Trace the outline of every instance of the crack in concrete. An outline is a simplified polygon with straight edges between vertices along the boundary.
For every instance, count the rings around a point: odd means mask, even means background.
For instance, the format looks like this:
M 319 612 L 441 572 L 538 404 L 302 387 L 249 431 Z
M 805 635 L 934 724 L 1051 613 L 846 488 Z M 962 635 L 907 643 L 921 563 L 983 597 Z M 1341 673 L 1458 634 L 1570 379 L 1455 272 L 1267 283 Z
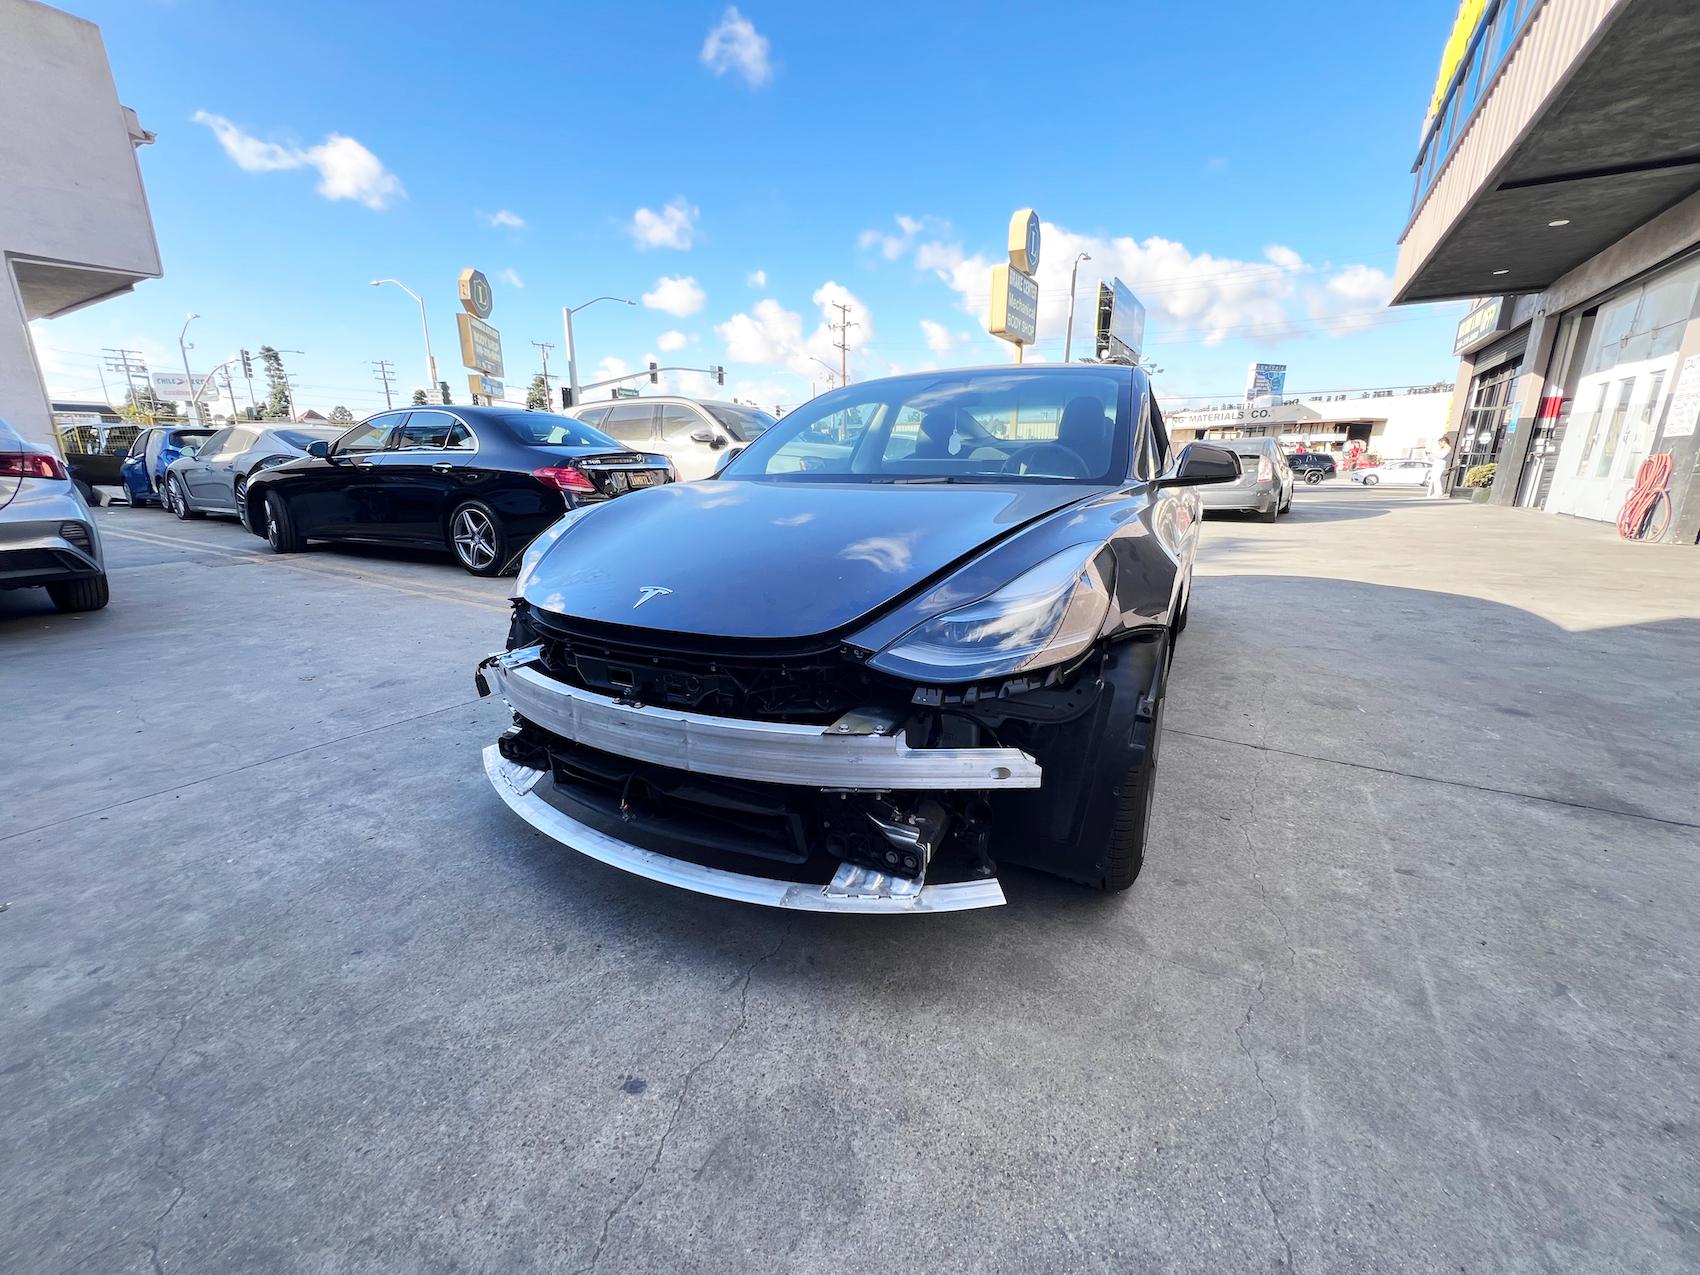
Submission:
M 171 1039 L 144 1083 L 159 1098 L 162 1108 L 158 1145 L 153 1167 L 171 1179 L 175 1190 L 167 1206 L 152 1220 L 152 1237 L 141 1242 L 148 1252 L 153 1269 L 160 1275 L 164 1275 L 164 1265 L 159 1255 L 160 1238 L 164 1225 L 186 1193 L 186 1184 L 181 1173 L 170 1160 L 168 1139 L 173 1099 L 170 1092 L 158 1083 L 159 1075 L 176 1052 L 192 1016 L 215 992 L 220 984 L 214 983 L 181 1012 Z
M 791 933 L 791 925 L 787 925 L 773 945 L 748 965 L 742 975 L 739 988 L 739 1012 L 737 1022 L 712 1051 L 688 1068 L 680 1087 L 679 1093 L 650 1161 L 633 1186 L 605 1216 L 595 1246 L 589 1260 L 574 1271 L 573 1275 L 584 1275 L 598 1267 L 614 1220 L 625 1210 L 654 1174 L 664 1154 L 665 1148 L 678 1122 L 696 1076 L 716 1060 L 747 1027 L 747 1003 L 749 987 L 755 971 L 775 957 Z

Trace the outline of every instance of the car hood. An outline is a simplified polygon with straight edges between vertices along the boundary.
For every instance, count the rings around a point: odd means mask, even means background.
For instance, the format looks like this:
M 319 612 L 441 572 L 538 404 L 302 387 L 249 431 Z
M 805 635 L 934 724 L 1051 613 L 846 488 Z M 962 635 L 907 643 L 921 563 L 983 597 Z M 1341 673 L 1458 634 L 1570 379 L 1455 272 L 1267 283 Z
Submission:
M 1104 490 L 1073 484 L 842 485 L 807 482 L 711 481 L 670 485 L 622 496 L 585 514 L 549 549 L 528 578 L 522 594 L 529 603 L 548 612 L 604 623 L 705 636 L 769 639 L 802 638 L 841 630 L 1026 523 Z

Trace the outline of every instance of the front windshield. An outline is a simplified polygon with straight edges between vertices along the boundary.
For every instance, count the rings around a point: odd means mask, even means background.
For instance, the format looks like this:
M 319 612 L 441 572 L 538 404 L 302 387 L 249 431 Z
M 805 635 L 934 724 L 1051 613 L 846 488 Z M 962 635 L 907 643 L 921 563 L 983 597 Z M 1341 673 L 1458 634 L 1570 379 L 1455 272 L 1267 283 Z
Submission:
M 1110 484 L 1122 481 L 1129 472 L 1131 375 L 1125 368 L 1099 366 L 1071 368 L 1019 368 L 913 374 L 848 386 L 810 401 L 778 421 L 721 472 L 721 478 L 846 482 L 1069 482 Z
M 494 414 L 494 418 L 509 430 L 518 441 L 526 444 L 606 447 L 611 450 L 625 450 L 624 446 L 577 419 L 543 412 L 526 411 Z
M 754 441 L 776 422 L 776 418 L 761 410 L 737 405 L 715 404 L 703 404 L 707 411 L 739 441 L 748 443 Z

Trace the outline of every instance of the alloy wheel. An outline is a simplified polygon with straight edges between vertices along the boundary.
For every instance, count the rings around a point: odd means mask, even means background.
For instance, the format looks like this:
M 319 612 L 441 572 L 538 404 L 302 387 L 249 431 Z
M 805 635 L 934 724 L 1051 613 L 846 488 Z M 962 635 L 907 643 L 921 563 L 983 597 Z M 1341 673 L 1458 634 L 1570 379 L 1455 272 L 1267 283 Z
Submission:
M 456 514 L 452 528 L 452 538 L 456 554 L 466 566 L 478 570 L 489 568 L 496 556 L 496 533 L 490 518 L 478 509 L 466 508 Z
M 280 543 L 280 529 L 275 508 L 272 502 L 269 498 L 266 503 L 266 537 L 269 544 L 276 550 Z
M 234 484 L 233 498 L 241 525 L 245 528 L 250 528 L 250 518 L 247 506 L 247 483 L 245 478 L 238 478 Z

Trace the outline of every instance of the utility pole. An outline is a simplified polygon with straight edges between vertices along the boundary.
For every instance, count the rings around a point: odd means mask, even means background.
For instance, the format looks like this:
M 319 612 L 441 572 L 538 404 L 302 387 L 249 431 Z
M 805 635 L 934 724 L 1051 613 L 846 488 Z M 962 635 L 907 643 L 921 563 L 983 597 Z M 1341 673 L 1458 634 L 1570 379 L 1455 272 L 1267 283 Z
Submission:
M 139 397 L 138 388 L 148 393 L 148 401 L 157 402 L 152 396 L 147 366 L 140 353 L 136 350 L 103 348 L 107 368 L 123 375 L 132 399 Z M 150 424 L 155 414 L 150 412 Z
M 231 410 L 230 419 L 233 424 L 238 418 L 238 409 L 233 387 L 233 382 L 227 365 L 225 369 L 223 379 Z
M 371 362 L 375 368 L 374 377 L 383 383 L 387 409 L 393 408 L 392 388 L 393 376 L 393 366 L 390 360 L 379 360 Z
M 548 361 L 549 351 L 555 348 L 553 343 L 537 341 L 530 342 L 540 351 L 542 366 L 541 374 L 545 384 L 545 398 L 547 402 L 553 403 L 553 397 L 550 383 L 551 379 L 548 369 Z
M 1084 252 L 1079 252 L 1072 265 L 1068 315 L 1065 339 L 1065 349 L 1063 363 L 1070 362 L 1072 343 L 1072 330 L 1074 321 L 1078 268 L 1081 261 L 1091 261 L 1090 255 Z
M 839 380 L 841 385 L 848 385 L 847 371 L 848 330 L 852 327 L 861 326 L 857 322 L 849 320 L 848 315 L 852 307 L 846 303 L 835 302 L 831 305 L 840 310 L 841 315 L 840 322 L 829 325 L 830 329 L 839 334 L 839 339 L 834 343 L 841 353 Z
M 190 312 L 185 320 L 179 336 L 179 344 L 185 375 L 185 391 L 191 396 L 189 406 L 194 408 L 199 423 L 210 423 L 210 414 L 202 410 L 195 395 L 195 388 L 186 350 L 189 346 L 184 343 L 188 324 L 199 317 L 198 313 Z M 186 408 L 185 417 L 187 421 L 188 408 Z

